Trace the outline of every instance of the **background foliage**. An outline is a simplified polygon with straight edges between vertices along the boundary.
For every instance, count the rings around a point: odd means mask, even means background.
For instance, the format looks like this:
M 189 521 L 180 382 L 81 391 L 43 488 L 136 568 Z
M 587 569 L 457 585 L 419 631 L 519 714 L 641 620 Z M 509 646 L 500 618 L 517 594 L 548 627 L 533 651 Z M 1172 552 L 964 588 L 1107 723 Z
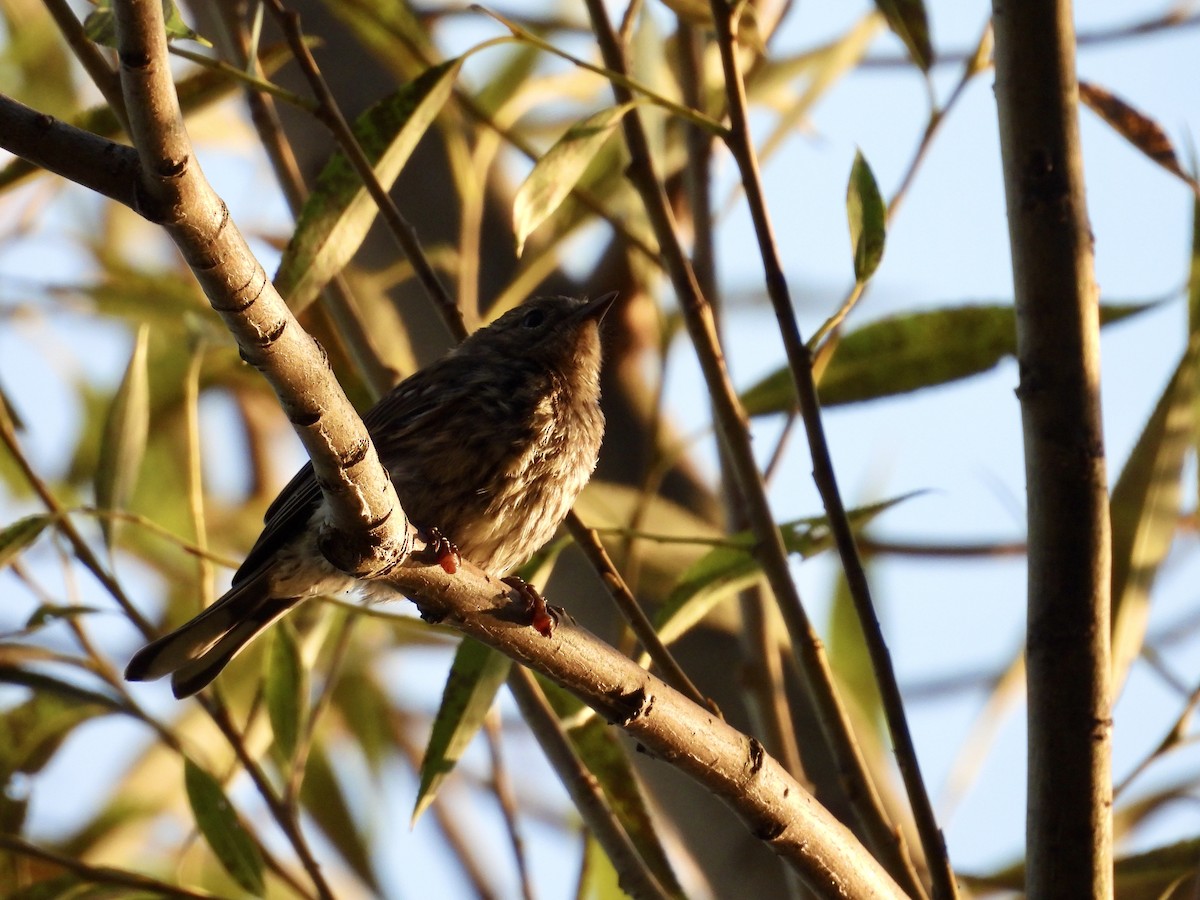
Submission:
M 90 883 L 113 893 L 313 894 L 296 858 L 311 849 L 339 896 L 423 893 L 511 896 L 530 883 L 540 896 L 613 895 L 616 874 L 569 804 L 503 689 L 509 664 L 395 607 L 362 615 L 336 603 L 310 604 L 236 662 L 208 704 L 170 702 L 162 686 L 127 686 L 119 674 L 139 638 L 93 571 L 110 572 L 142 613 L 166 628 L 210 602 L 256 533 L 267 502 L 302 460 L 281 415 L 161 233 L 126 210 L 14 161 L 0 173 L 0 412 L 0 566 L 1 885 L 30 897 L 67 895 Z M 578 507 L 703 693 L 788 763 L 796 753 L 820 800 L 847 813 L 774 613 L 757 620 L 745 591 L 764 585 L 733 491 L 722 481 L 709 408 L 644 209 L 629 182 L 621 116 L 641 115 L 685 241 L 720 313 L 725 346 L 802 592 L 826 641 L 872 771 L 915 846 L 861 634 L 834 563 L 781 351 L 763 302 L 762 271 L 735 166 L 695 111 L 722 120 L 721 73 L 703 5 L 620 7 L 638 102 L 615 107 L 608 80 L 562 56 L 599 64 L 584 11 L 521 3 L 492 16 L 453 5 L 297 4 L 323 72 L 363 144 L 473 328 L 536 291 L 623 294 L 607 325 L 606 404 L 610 424 L 600 470 Z M 979 891 L 1021 884 L 1021 756 L 1022 477 L 1003 213 L 983 7 L 882 3 L 835 10 L 762 4 L 737 32 L 767 195 L 805 338 L 812 338 L 831 440 L 954 866 Z M 1191 715 L 1196 699 L 1194 338 L 1200 303 L 1188 129 L 1196 117 L 1175 79 L 1194 45 L 1197 14 L 1143 5 L 1080 13 L 1086 149 L 1106 325 L 1105 388 L 1114 529 L 1114 642 L 1123 694 L 1117 710 L 1117 889 L 1123 898 L 1193 891 L 1198 872 Z M 359 405 L 453 343 L 355 178 L 314 116 L 306 87 L 269 20 L 257 49 L 292 148 L 314 194 L 292 218 L 262 146 L 271 126 L 246 114 L 245 79 L 180 56 L 176 77 L 203 166 Z M 782 867 L 723 808 L 544 685 L 652 871 L 690 896 L 783 890 Z M 40 110 L 114 137 L 119 128 L 73 60 L 53 3 L 3 0 L 0 90 Z M 635 649 L 581 555 L 563 542 L 529 571 L 580 621 L 619 645 Z M 216 49 L 181 39 L 176 49 L 237 64 L 231 29 L 219 3 L 184 16 Z M 246 764 L 283 798 L 271 809 Z M 347 304 L 320 290 L 339 271 Z M 763 708 L 788 707 L 780 734 Z

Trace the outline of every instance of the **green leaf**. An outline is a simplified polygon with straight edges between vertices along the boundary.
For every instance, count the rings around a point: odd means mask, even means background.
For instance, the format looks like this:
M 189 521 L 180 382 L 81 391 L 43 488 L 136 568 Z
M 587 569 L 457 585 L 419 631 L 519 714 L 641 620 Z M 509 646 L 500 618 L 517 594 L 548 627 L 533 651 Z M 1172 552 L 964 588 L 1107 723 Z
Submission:
M 567 735 L 588 771 L 596 778 L 609 804 L 635 848 L 669 896 L 683 897 L 684 893 L 673 870 L 652 819 L 636 773 L 618 733 L 597 716 L 590 716 L 583 724 L 570 729 Z
M 580 900 L 624 900 L 628 895 L 620 887 L 618 874 L 603 848 L 590 831 L 584 831 L 584 850 L 579 882 L 574 896 Z
M 956 381 L 988 371 L 1006 357 L 1016 354 L 1016 316 L 1011 304 L 955 307 L 899 315 L 874 321 L 842 337 L 818 386 L 821 403 L 826 407 L 888 397 Z M 796 406 L 791 374 L 785 366 L 767 376 L 742 394 L 741 399 L 747 414 L 754 415 L 791 411 Z M 1109 324 L 1155 307 L 1157 304 L 1103 305 L 1100 312 L 1102 324 Z
M 134 488 L 146 449 L 149 421 L 149 393 L 147 369 L 147 355 L 149 339 L 149 327 L 143 323 L 138 329 L 132 354 L 121 383 L 114 397 L 105 426 L 95 478 L 95 490 L 98 509 L 119 510 L 125 507 Z M 113 519 L 102 516 L 100 522 L 107 543 L 112 546 L 116 529 Z
M 760 563 L 754 554 L 755 538 L 751 532 L 743 531 L 729 537 L 728 543 L 714 548 L 684 572 L 656 617 L 656 625 L 661 639 L 666 643 L 674 641 L 702 619 L 714 606 L 763 577 Z M 831 547 L 833 543 L 826 516 L 796 520 L 780 526 L 786 550 L 807 559 Z M 848 511 L 851 524 L 855 529 L 861 528 L 885 510 L 916 495 L 912 493 Z
M 857 706 L 864 720 L 879 729 L 883 729 L 882 700 L 860 621 L 844 573 L 839 569 L 832 603 L 830 608 L 827 647 L 830 664 L 846 694 Z
M 413 824 L 434 799 L 443 780 L 452 770 L 479 728 L 510 668 L 511 662 L 508 658 L 469 638 L 464 638 L 457 651 L 444 690 L 441 705 L 436 716 L 420 771 L 420 781 L 412 818 Z
M 265 890 L 262 856 L 257 846 L 246 831 L 217 781 L 189 759 L 185 759 L 185 787 L 197 826 L 221 864 L 238 885 L 255 897 L 263 897 Z
M 633 102 L 599 111 L 571 126 L 542 157 L 538 159 L 529 175 L 518 190 L 514 200 L 513 217 L 518 256 L 522 253 L 526 239 L 544 221 L 554 212 L 573 189 L 626 113 L 634 107 Z
M 886 236 L 886 209 L 872 171 L 861 151 L 857 151 L 847 187 L 847 210 L 856 281 L 863 284 L 872 277 L 882 259 Z
M 40 772 L 75 727 L 97 716 L 110 713 L 112 708 L 99 703 L 81 702 L 73 697 L 37 690 L 29 699 L 0 713 L 0 776 L 6 785 L 14 773 L 33 774 Z
M 914 63 L 927 73 L 930 69 L 933 62 L 933 51 L 930 37 L 927 14 L 922 0 L 876 0 L 875 5 L 885 17 L 890 28 L 904 43 Z
M 307 695 L 307 678 L 291 626 L 285 621 L 274 628 L 265 663 L 266 668 L 264 688 L 265 700 L 276 746 L 285 762 L 294 759 L 302 723 Z
M 274 284 L 296 313 L 308 305 L 318 293 L 348 263 L 362 243 L 377 215 L 377 206 L 349 161 L 340 151 L 335 153 L 316 179 L 315 186 L 302 211 L 295 232 L 284 253 Z M 355 122 L 352 129 L 384 190 L 390 189 L 417 145 L 448 99 L 462 64 L 462 58 L 455 58 L 429 69 L 367 110 Z
M 760 159 L 765 163 L 800 129 L 817 103 L 850 72 L 854 71 L 867 52 L 884 19 L 873 10 L 863 16 L 841 36 L 828 44 L 792 57 L 778 57 L 773 52 L 756 65 L 755 77 L 746 84 L 749 98 L 756 105 L 768 105 L 779 112 L 778 120 L 759 150 Z M 799 97 L 795 96 L 795 85 L 802 79 L 807 82 Z
M 78 605 L 69 605 L 65 606 L 50 604 L 42 604 L 31 614 L 25 625 L 25 631 L 32 631 L 61 619 L 70 619 L 78 616 L 104 612 L 100 608 Z
M 1181 501 L 1181 481 L 1184 459 L 1192 444 L 1196 375 L 1195 370 L 1200 338 L 1196 336 L 1156 406 L 1113 489 L 1110 504 L 1112 532 L 1112 646 L 1114 697 L 1118 694 L 1129 669 L 1142 650 L 1148 616 L 1151 587 L 1171 545 L 1177 527 Z
M 2 570 L 37 539 L 45 528 L 53 521 L 49 515 L 36 514 L 22 518 L 0 530 L 0 570 Z
M 93 42 L 116 49 L 117 43 L 115 20 L 112 9 L 112 0 L 95 0 L 95 7 L 86 17 L 83 24 L 84 33 Z M 166 36 L 169 40 L 192 40 L 209 48 L 213 45 L 186 24 L 173 0 L 162 0 Z

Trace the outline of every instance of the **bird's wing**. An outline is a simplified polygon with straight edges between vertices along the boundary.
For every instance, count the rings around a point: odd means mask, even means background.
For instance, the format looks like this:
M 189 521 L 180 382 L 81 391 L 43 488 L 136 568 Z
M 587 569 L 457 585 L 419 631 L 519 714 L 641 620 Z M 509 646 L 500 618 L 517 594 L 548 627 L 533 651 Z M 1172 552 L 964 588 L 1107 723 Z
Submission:
M 314 476 L 312 464 L 308 461 L 293 477 L 269 506 L 264 517 L 264 529 L 232 579 L 235 587 L 270 562 L 278 550 L 306 527 L 322 501 L 320 488 Z M 402 445 L 407 435 L 414 425 L 436 411 L 450 399 L 443 390 L 437 390 L 438 385 L 444 383 L 442 374 L 436 371 L 452 358 L 448 357 L 408 378 L 364 415 L 363 422 L 377 444 L 379 435 L 385 435 L 390 446 Z

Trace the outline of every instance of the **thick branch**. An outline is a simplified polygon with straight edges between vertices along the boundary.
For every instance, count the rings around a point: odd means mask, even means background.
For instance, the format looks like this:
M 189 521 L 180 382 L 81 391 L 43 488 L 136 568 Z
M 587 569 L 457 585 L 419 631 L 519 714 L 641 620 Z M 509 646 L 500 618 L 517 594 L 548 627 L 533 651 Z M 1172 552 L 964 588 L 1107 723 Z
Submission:
M 311 458 L 329 508 L 329 526 L 322 535 L 322 551 L 337 567 L 363 576 L 385 571 L 410 551 L 411 536 L 392 485 L 361 422 L 330 371 L 322 348 L 299 326 L 229 217 L 227 207 L 208 184 L 196 161 L 182 119 L 169 68 L 161 5 L 155 0 L 132 0 L 115 4 L 121 76 L 133 139 L 142 161 L 137 211 L 166 228 L 218 313 L 235 336 L 244 359 L 259 369 L 274 387 L 284 409 Z
M 821 806 L 761 745 L 691 701 L 582 628 L 563 621 L 548 640 L 529 626 L 525 605 L 508 587 L 466 563 L 455 576 L 447 575 L 439 566 L 397 568 L 385 581 L 416 601 L 426 618 L 440 620 L 556 681 L 636 740 L 642 751 L 668 762 L 709 789 L 736 811 L 753 834 L 766 843 L 822 897 L 901 897 L 905 895 L 846 827 Z
M 994 0 L 996 85 L 1017 309 L 1018 353 L 1028 499 L 1028 749 L 1027 891 L 1030 896 L 1112 896 L 1109 645 L 1110 537 L 1101 415 L 1097 302 L 1076 111 L 1078 104 L 1071 5 L 1067 0 Z

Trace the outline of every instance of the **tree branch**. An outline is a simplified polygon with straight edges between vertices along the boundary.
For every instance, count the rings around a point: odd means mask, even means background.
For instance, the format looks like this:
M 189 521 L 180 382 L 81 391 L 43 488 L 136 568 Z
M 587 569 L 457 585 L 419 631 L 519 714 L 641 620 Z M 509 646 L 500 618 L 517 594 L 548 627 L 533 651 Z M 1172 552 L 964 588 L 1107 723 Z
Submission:
M 465 562 L 456 575 L 447 575 L 439 566 L 402 565 L 382 580 L 415 601 L 426 620 L 441 621 L 551 678 L 627 733 L 643 751 L 673 765 L 729 804 L 755 836 L 764 841 L 821 896 L 902 897 L 906 895 L 846 827 L 821 806 L 760 744 L 697 705 L 582 628 L 564 620 L 547 640 L 529 626 L 524 603 L 510 588 Z
M 243 357 L 269 380 L 311 459 L 329 509 L 329 521 L 321 536 L 322 553 L 339 568 L 363 576 L 385 571 L 411 551 L 413 536 L 386 471 L 382 467 L 363 425 L 329 369 L 323 350 L 298 324 L 231 220 L 225 205 L 208 184 L 194 156 L 179 109 L 169 67 L 161 4 L 142 0 L 115 3 L 121 76 L 132 136 L 142 161 L 135 210 L 167 229 L 217 311 L 236 338 Z
M 994 0 L 996 87 L 1016 301 L 1020 399 L 1024 432 L 1028 513 L 1028 722 L 1027 893 L 1031 896 L 1112 896 L 1111 862 L 1110 531 L 1099 392 L 1099 332 L 1091 234 L 1087 214 L 1077 116 L 1078 103 L 1071 4 L 1066 0 Z

